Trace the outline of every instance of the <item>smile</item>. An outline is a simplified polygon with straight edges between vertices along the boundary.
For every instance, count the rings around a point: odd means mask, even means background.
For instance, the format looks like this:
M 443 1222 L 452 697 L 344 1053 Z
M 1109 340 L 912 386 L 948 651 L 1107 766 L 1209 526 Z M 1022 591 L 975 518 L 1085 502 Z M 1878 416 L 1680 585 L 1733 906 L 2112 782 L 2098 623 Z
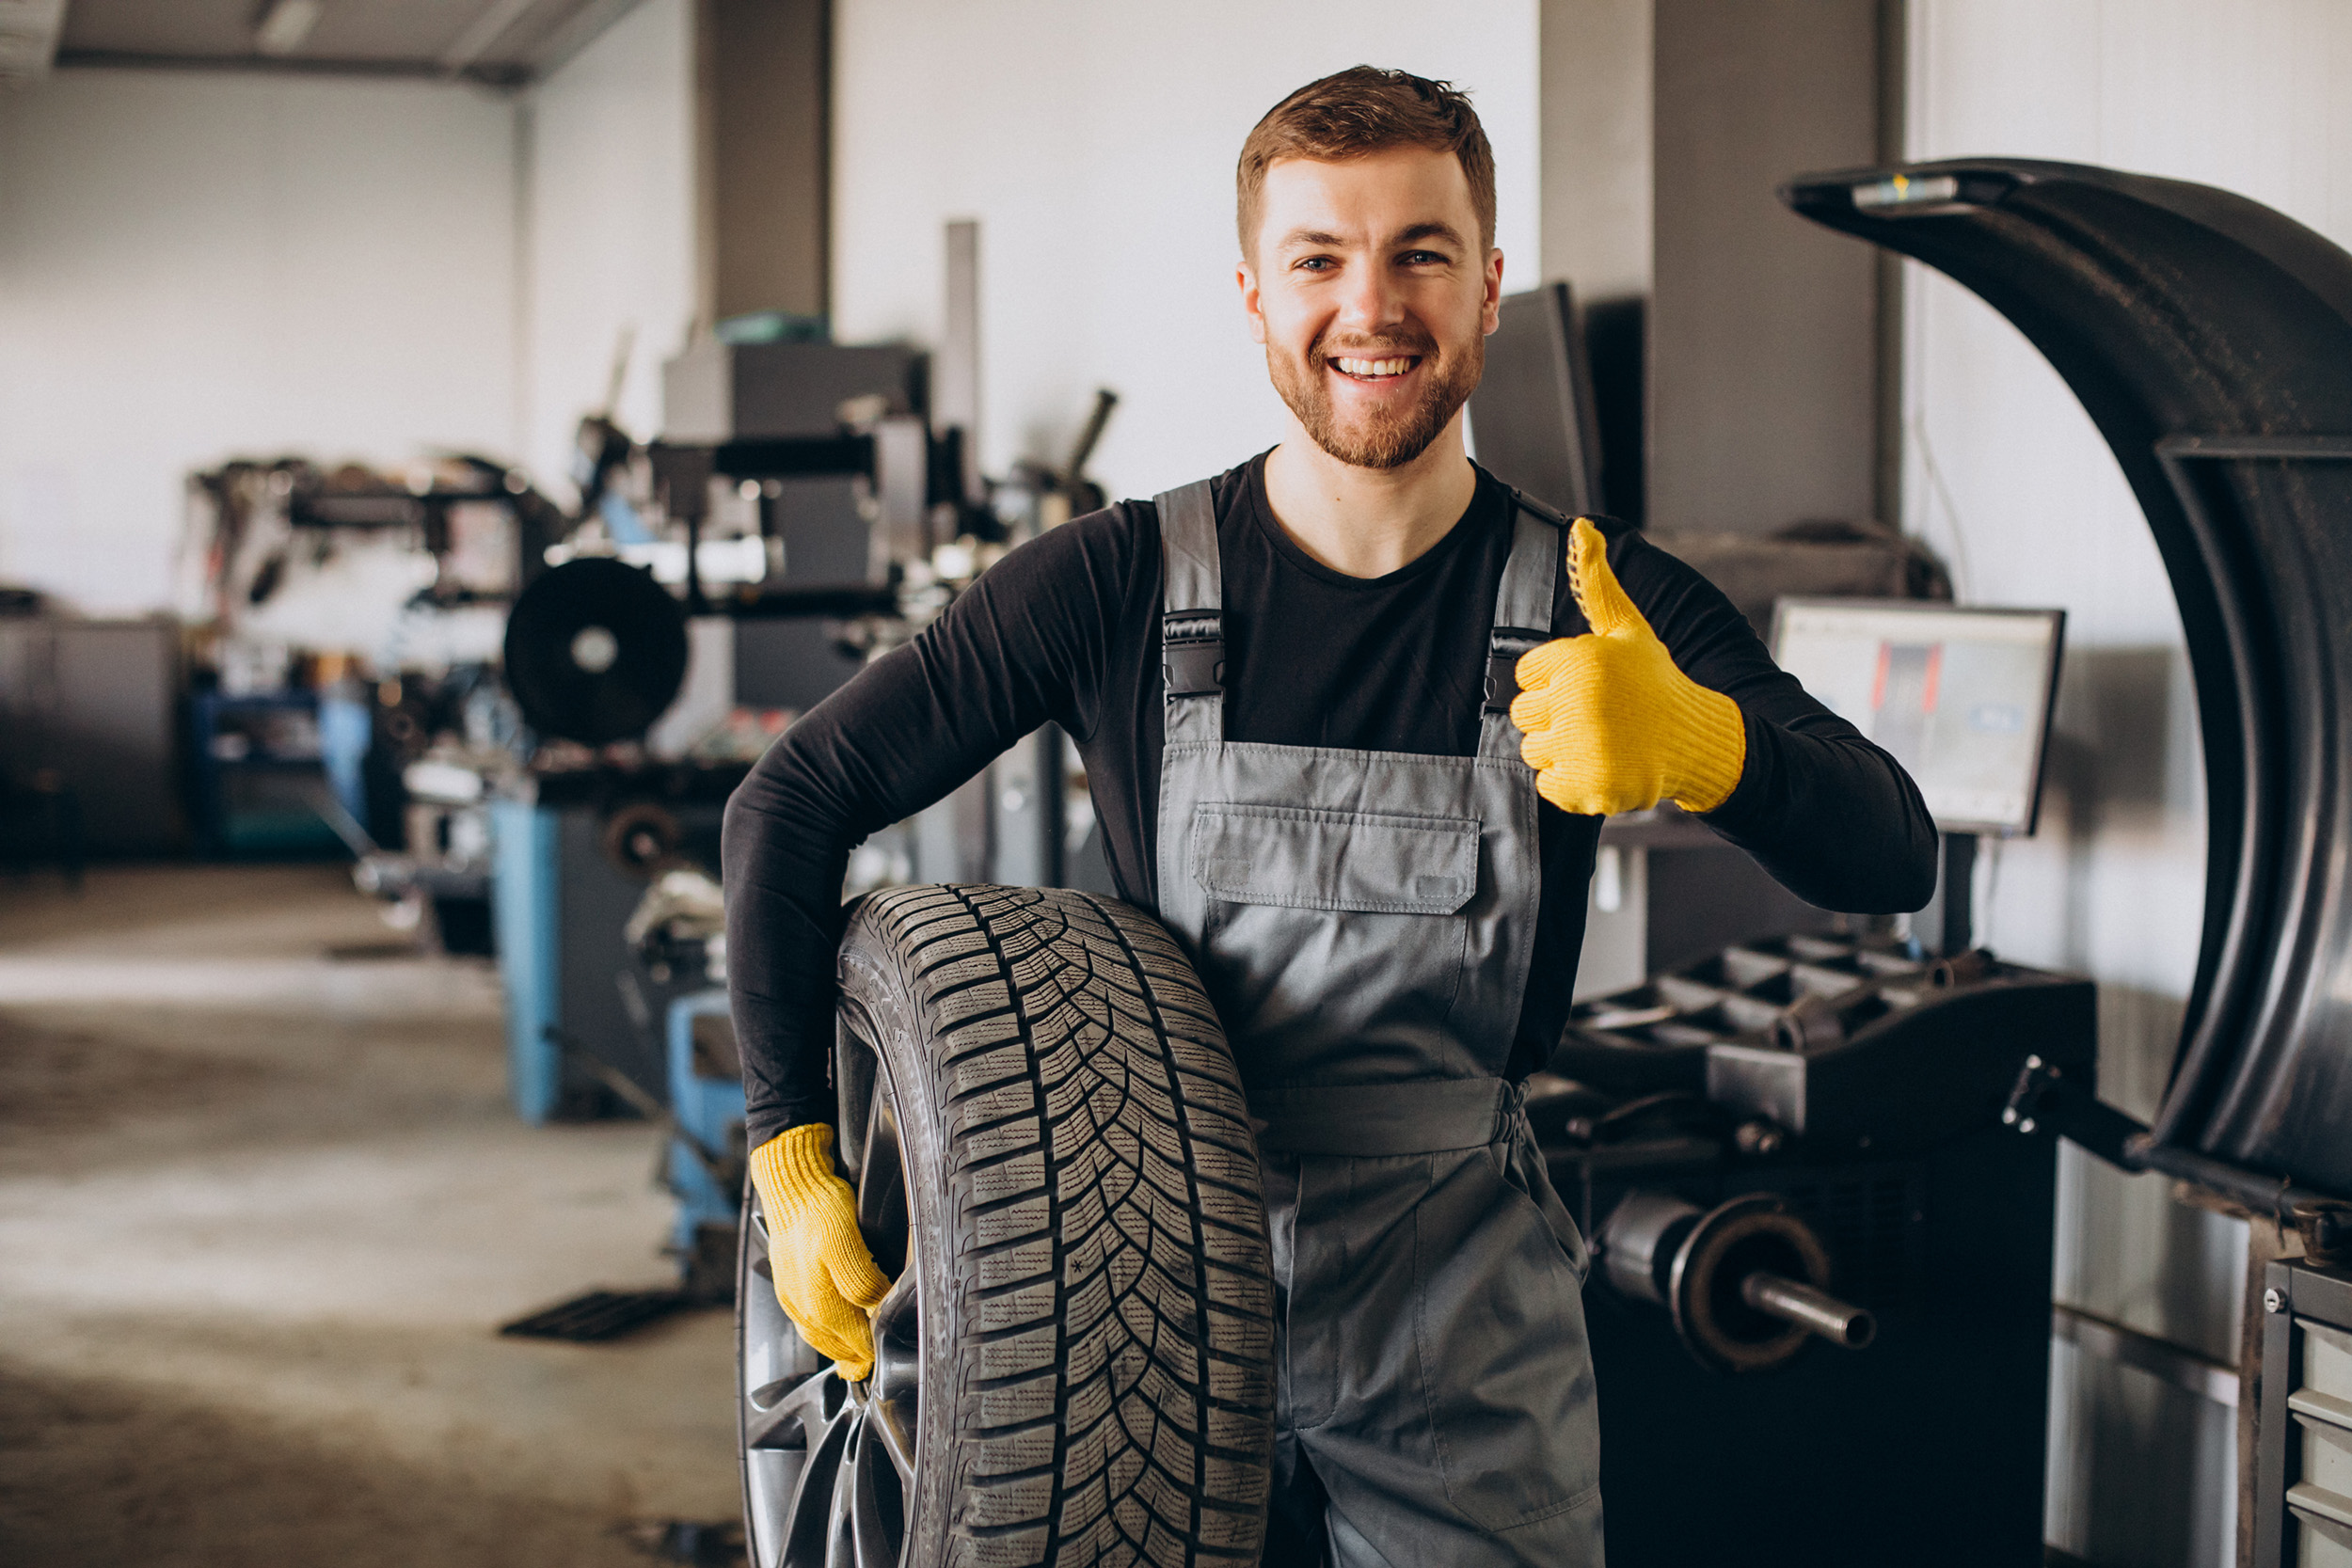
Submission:
M 1371 359 L 1349 357 L 1333 357 L 1328 363 L 1342 373 L 1359 380 L 1376 380 L 1405 375 L 1420 363 L 1419 356 Z

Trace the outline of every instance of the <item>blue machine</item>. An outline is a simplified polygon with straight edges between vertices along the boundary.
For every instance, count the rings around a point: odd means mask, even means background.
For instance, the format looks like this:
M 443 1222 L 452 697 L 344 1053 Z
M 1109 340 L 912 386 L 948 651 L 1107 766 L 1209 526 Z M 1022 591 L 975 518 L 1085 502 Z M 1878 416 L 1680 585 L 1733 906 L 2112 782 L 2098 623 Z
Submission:
M 745 1099 L 725 990 L 713 989 L 677 997 L 667 1010 L 667 1057 L 671 1107 L 675 1123 L 667 1162 L 669 1184 L 678 1201 L 672 1240 L 690 1293 L 730 1297 L 734 1287 L 735 1245 L 743 1180 Z
M 506 1005 L 510 1087 L 517 1112 L 527 1122 L 582 1118 L 668 1103 L 670 1089 L 663 1041 L 667 1006 L 675 996 L 706 987 L 699 964 L 679 972 L 648 964 L 631 952 L 623 930 L 647 889 L 649 871 L 622 863 L 615 855 L 614 826 L 643 820 L 649 807 L 589 800 L 551 801 L 543 784 L 538 800 L 497 800 L 490 806 L 493 845 L 493 910 Z M 715 863 L 720 809 L 716 803 L 690 800 L 657 811 L 664 832 L 677 835 L 695 859 Z
M 596 1085 L 589 1055 L 641 1085 L 638 1105 L 659 1101 L 675 1119 L 663 1169 L 677 1202 L 669 1248 L 679 1260 L 683 1290 L 699 1299 L 726 1300 L 733 1291 L 737 1226 L 743 1177 L 745 1099 L 725 990 L 695 980 L 694 989 L 668 996 L 639 977 L 619 934 L 628 898 L 642 889 L 618 879 L 593 850 L 596 818 L 587 813 L 503 799 L 491 803 L 494 840 L 493 902 L 506 1008 L 510 1090 L 518 1115 L 532 1124 L 578 1115 Z M 629 1038 L 627 1002 L 650 1005 L 660 1027 L 661 1059 L 644 1072 L 625 1051 Z
M 493 838 L 493 915 L 505 1006 L 510 1091 L 519 1116 L 528 1123 L 542 1124 L 554 1117 L 562 1103 L 564 1085 L 559 1029 L 559 982 L 555 816 L 523 800 L 497 800 L 490 806 Z

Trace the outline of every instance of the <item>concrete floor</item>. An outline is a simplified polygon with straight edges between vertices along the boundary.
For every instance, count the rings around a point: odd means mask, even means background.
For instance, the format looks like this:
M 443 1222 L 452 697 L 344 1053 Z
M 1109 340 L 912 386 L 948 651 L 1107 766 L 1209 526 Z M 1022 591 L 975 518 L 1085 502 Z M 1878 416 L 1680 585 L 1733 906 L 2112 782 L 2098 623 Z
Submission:
M 664 1285 L 668 1200 L 650 1184 L 657 1135 L 642 1122 L 527 1129 L 506 1108 L 496 974 L 485 964 L 405 952 L 336 866 L 101 868 L 77 898 L 44 878 L 0 884 L 0 1562 L 50 1565 L 265 1563 L 491 1565 L 644 1563 L 627 1528 L 655 1518 L 730 1519 L 737 1512 L 727 1315 L 683 1314 L 610 1345 L 570 1345 L 499 1338 L 496 1323 L 590 1287 Z

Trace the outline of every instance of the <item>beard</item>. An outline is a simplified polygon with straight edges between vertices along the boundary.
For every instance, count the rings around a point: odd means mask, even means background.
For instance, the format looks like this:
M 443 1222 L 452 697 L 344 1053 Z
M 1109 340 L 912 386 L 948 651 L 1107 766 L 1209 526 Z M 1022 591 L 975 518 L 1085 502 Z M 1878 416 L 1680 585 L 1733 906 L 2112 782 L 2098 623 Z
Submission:
M 1384 470 L 1404 467 L 1418 458 L 1446 427 L 1477 385 L 1483 373 L 1485 339 L 1475 334 L 1459 354 L 1440 355 L 1435 341 L 1424 333 L 1397 335 L 1337 345 L 1317 339 L 1302 359 L 1267 343 L 1267 361 L 1272 384 L 1316 445 L 1337 460 L 1353 466 Z M 1429 373 L 1421 395 L 1406 407 L 1343 420 L 1333 404 L 1326 376 L 1334 356 L 1371 358 L 1418 356 Z

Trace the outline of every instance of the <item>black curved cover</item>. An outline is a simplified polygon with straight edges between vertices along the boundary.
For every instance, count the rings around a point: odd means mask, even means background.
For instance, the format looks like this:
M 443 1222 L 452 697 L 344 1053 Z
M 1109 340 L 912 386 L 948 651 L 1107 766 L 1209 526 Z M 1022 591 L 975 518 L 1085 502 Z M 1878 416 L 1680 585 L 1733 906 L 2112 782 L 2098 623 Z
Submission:
M 2210 832 L 2202 945 L 2171 1084 L 2153 1127 L 2155 1138 L 2352 1196 L 2352 917 L 2344 890 L 2352 838 L 2344 703 L 2352 687 L 2352 256 L 2281 214 L 2224 190 L 2095 167 L 2003 159 L 1972 159 L 1802 177 L 1781 194 L 1799 214 L 1931 264 L 1976 293 L 2022 330 L 2069 383 L 2110 445 L 2145 514 L 2179 601 L 2205 746 Z

